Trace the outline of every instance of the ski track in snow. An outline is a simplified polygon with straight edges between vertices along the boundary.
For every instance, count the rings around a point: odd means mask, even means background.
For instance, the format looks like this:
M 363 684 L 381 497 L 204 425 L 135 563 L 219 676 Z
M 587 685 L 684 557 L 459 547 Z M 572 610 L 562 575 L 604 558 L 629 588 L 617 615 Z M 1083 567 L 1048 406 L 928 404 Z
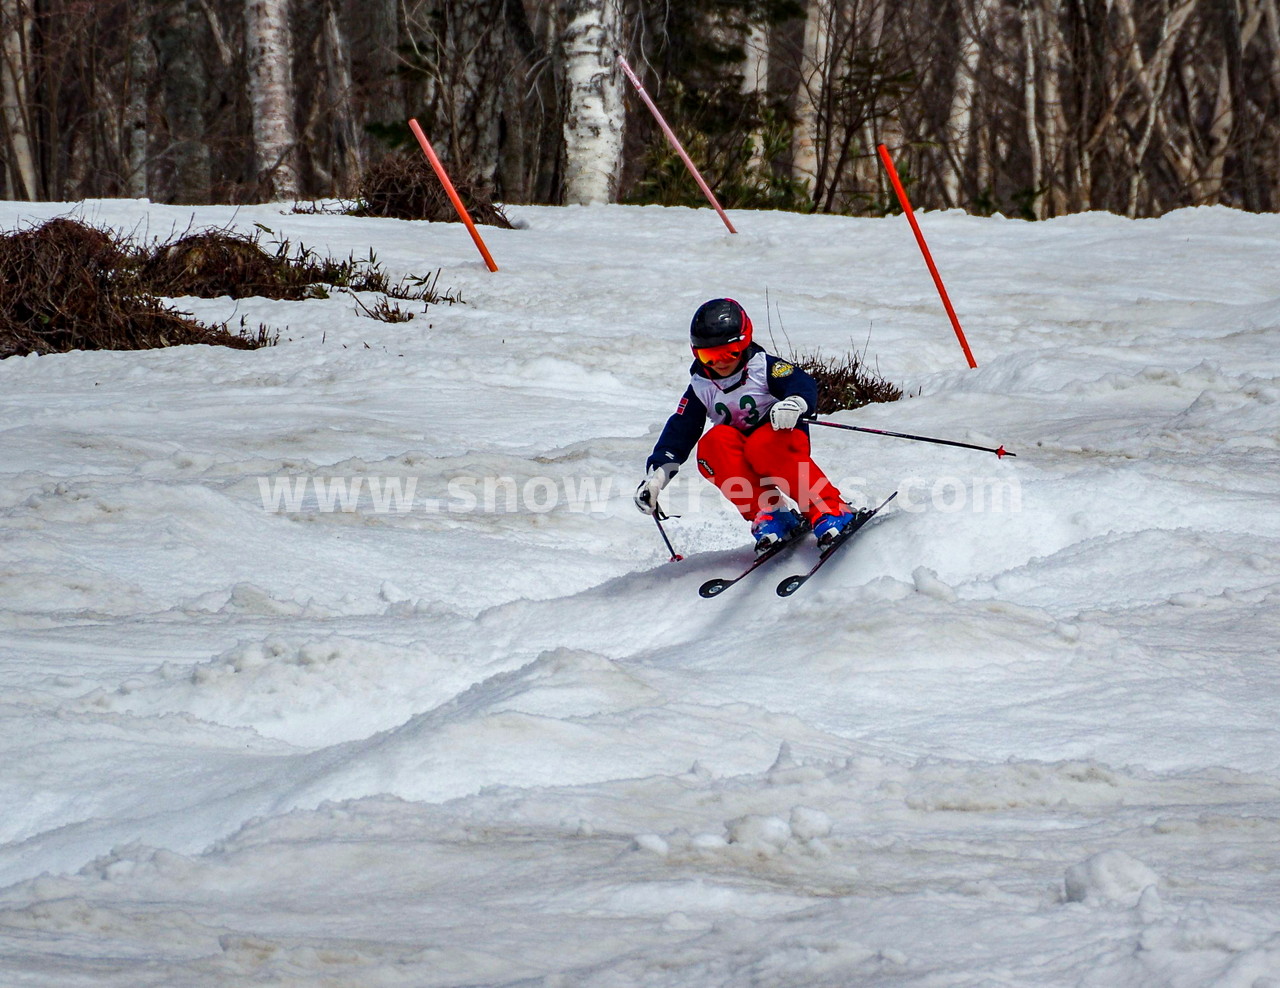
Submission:
M 200 319 L 281 327 L 281 345 L 253 352 L 198 348 L 5 359 L 0 372 L 0 983 L 9 986 L 329 985 L 820 986 L 883 985 L 1280 986 L 1280 672 L 1280 218 L 1205 207 L 1142 222 L 1094 213 L 1034 224 L 946 212 L 921 217 L 980 366 L 968 371 L 904 221 L 736 212 L 734 237 L 706 209 L 511 207 L 521 230 L 484 232 L 501 271 L 490 275 L 459 226 L 282 213 L 277 206 L 198 208 L 99 200 L 73 205 L 0 203 L 5 230 L 68 214 L 147 237 L 260 223 L 293 242 L 340 257 L 375 254 L 392 277 L 432 273 L 464 299 L 391 326 L 361 317 L 353 300 L 176 299 Z M 689 466 L 667 492 L 678 565 L 630 500 L 645 457 L 684 385 L 688 315 L 716 294 L 740 299 L 773 349 L 859 351 L 910 398 L 835 416 L 846 423 L 1008 447 L 1017 459 L 814 428 L 815 457 L 856 501 L 900 497 L 791 600 L 772 588 L 813 556 L 807 545 L 709 601 L 695 590 L 748 558 L 746 529 Z M 371 496 L 392 481 L 413 487 L 414 511 L 377 511 Z M 335 478 L 364 485 L 352 511 L 321 509 Z M 582 499 L 532 511 L 550 489 Z

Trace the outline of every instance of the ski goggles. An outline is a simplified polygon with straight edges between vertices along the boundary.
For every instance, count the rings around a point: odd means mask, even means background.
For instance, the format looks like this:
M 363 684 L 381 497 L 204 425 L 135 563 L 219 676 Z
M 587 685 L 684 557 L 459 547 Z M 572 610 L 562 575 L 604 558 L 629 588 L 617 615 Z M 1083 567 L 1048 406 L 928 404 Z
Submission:
M 708 364 L 728 359 L 738 359 L 745 351 L 748 344 L 742 341 L 738 341 L 711 347 L 693 348 L 694 355 L 701 363 Z

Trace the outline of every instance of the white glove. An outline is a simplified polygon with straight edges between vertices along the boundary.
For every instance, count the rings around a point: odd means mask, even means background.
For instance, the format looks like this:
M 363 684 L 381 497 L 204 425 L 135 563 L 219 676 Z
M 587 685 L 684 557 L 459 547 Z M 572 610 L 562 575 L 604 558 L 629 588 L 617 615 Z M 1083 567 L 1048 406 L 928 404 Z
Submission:
M 649 470 L 644 480 L 640 483 L 635 492 L 634 501 L 638 510 L 647 515 L 653 515 L 657 509 L 658 503 L 658 495 L 678 470 L 678 465 L 670 463 L 660 465 Z
M 798 421 L 809 409 L 804 399 L 798 396 L 791 396 L 775 403 L 770 410 L 770 421 L 775 430 L 789 430 L 794 428 Z

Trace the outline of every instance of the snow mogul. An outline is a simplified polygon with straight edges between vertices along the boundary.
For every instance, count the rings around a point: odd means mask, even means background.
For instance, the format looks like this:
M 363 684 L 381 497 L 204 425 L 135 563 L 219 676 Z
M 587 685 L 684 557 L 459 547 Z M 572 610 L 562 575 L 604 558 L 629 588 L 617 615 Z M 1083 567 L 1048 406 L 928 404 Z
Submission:
M 733 299 L 719 298 L 707 301 L 694 313 L 689 334 L 694 358 L 690 382 L 646 462 L 646 476 L 636 490 L 634 501 L 641 512 L 652 515 L 657 509 L 658 496 L 696 446 L 699 473 L 717 486 L 750 525 L 758 553 L 801 535 L 809 527 L 824 549 L 857 517 L 810 455 L 810 439 L 804 417 L 817 407 L 817 382 L 804 370 L 753 343 L 751 320 L 742 306 Z M 703 434 L 708 417 L 716 423 Z

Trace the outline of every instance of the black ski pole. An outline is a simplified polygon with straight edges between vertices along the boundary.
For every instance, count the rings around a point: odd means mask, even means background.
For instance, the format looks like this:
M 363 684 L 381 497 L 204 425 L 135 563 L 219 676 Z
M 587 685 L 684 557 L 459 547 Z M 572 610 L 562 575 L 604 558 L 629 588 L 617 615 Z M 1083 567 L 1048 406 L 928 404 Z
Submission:
M 892 437 L 994 453 L 1000 458 L 1018 455 L 1006 450 L 1003 445 L 994 448 L 956 441 L 914 435 L 871 428 L 853 426 L 816 419 L 811 419 L 811 424 L 852 431 Z
M 666 546 L 671 555 L 670 562 L 676 562 L 681 561 L 685 558 L 676 552 L 662 525 L 662 521 L 670 517 L 670 516 L 662 512 L 655 499 L 653 516 L 655 523 Z

